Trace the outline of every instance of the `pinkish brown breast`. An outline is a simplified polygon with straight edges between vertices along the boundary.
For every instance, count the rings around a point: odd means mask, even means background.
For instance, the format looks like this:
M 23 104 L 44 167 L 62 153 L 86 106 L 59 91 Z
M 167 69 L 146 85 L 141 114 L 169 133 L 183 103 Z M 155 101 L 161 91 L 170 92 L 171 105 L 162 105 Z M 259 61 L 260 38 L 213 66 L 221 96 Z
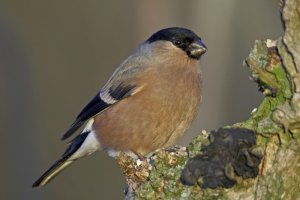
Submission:
M 160 67 L 154 67 L 146 73 L 139 77 L 137 82 L 139 86 L 144 86 L 141 91 L 134 95 L 122 100 L 107 110 L 95 117 L 95 121 L 93 127 L 97 135 L 99 140 L 103 147 L 120 151 L 125 151 L 130 150 L 145 155 L 156 150 L 156 149 L 173 145 L 176 141 L 189 127 L 196 116 L 201 98 L 201 79 L 197 60 L 185 59 L 184 62 L 180 62 Z

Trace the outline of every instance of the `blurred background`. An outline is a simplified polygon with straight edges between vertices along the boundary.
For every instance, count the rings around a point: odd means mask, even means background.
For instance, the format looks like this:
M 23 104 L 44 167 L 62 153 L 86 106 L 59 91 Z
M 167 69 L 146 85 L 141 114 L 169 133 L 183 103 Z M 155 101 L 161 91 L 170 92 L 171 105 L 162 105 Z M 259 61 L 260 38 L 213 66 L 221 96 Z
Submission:
M 253 108 L 259 105 L 262 98 L 255 84 L 248 79 L 250 73 L 242 64 L 243 60 L 248 54 L 256 39 L 277 38 L 283 33 L 280 22 L 277 1 L 267 1 L 255 0 L 249 1 L 231 0 L 195 1 L 169 0 L 161 1 L 157 0 L 147 1 L 134 0 L 120 1 L 113 0 L 107 1 L 54 0 L 50 1 L 30 0 L 0 0 L 0 90 L 0 128 L 1 132 L 0 147 L 0 200 L 31 199 L 31 200 L 70 199 L 74 200 L 85 199 L 93 200 L 100 199 L 122 199 L 125 180 L 115 160 L 108 157 L 104 151 L 77 162 L 45 187 L 40 189 L 32 189 L 31 185 L 64 151 L 67 143 L 59 141 L 61 136 L 82 108 L 105 82 L 116 68 L 137 46 L 154 32 L 164 27 L 180 26 L 190 28 L 201 36 L 209 48 L 202 60 L 202 69 L 204 76 L 204 90 L 202 106 L 198 117 L 184 139 L 179 143 L 186 144 L 203 129 L 209 130 L 246 119 Z

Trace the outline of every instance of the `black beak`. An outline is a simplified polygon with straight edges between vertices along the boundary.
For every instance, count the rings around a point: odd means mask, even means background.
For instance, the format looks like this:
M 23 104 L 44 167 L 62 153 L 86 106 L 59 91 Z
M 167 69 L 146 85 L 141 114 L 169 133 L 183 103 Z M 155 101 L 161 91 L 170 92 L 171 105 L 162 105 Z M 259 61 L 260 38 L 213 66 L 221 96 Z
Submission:
M 207 50 L 207 49 L 206 45 L 202 42 L 203 41 L 199 39 L 199 40 L 196 41 L 189 45 L 188 49 L 187 47 L 187 52 L 190 57 L 198 60 Z

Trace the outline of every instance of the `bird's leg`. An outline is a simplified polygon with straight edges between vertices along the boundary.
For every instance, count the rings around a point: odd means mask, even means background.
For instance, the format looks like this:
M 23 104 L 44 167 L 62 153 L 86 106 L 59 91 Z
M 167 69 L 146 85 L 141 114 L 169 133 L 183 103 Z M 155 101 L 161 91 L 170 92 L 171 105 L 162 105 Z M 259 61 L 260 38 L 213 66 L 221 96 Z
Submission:
M 142 161 L 148 160 L 147 159 L 145 156 L 138 152 L 134 150 L 130 150 L 137 156 L 137 158 Z
M 177 145 L 173 146 L 172 146 L 165 149 L 167 152 L 175 152 L 179 151 L 182 147 Z

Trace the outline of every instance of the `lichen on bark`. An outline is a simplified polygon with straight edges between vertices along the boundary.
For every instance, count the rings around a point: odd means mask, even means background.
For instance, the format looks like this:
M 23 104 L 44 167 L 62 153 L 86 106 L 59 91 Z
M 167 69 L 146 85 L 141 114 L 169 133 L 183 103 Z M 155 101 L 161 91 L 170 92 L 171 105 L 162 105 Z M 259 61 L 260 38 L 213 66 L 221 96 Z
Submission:
M 127 177 L 128 188 L 126 192 L 126 199 L 292 199 L 300 199 L 300 121 L 300 0 L 281 0 L 280 5 L 281 18 L 284 29 L 284 35 L 276 40 L 256 41 L 244 63 L 252 71 L 252 78 L 259 86 L 265 97 L 260 105 L 251 114 L 248 120 L 230 125 L 225 128 L 246 128 L 258 132 L 257 144 L 263 151 L 264 156 L 260 165 L 259 175 L 254 179 L 247 179 L 237 178 L 237 184 L 229 189 L 222 188 L 210 189 L 204 189 L 197 184 L 193 186 L 183 185 L 180 180 L 180 176 L 188 159 L 202 152 L 204 146 L 209 144 L 208 133 L 204 131 L 192 141 L 188 147 L 179 147 L 160 150 L 147 160 L 137 161 L 129 158 L 124 154 L 119 159 L 120 165 Z

